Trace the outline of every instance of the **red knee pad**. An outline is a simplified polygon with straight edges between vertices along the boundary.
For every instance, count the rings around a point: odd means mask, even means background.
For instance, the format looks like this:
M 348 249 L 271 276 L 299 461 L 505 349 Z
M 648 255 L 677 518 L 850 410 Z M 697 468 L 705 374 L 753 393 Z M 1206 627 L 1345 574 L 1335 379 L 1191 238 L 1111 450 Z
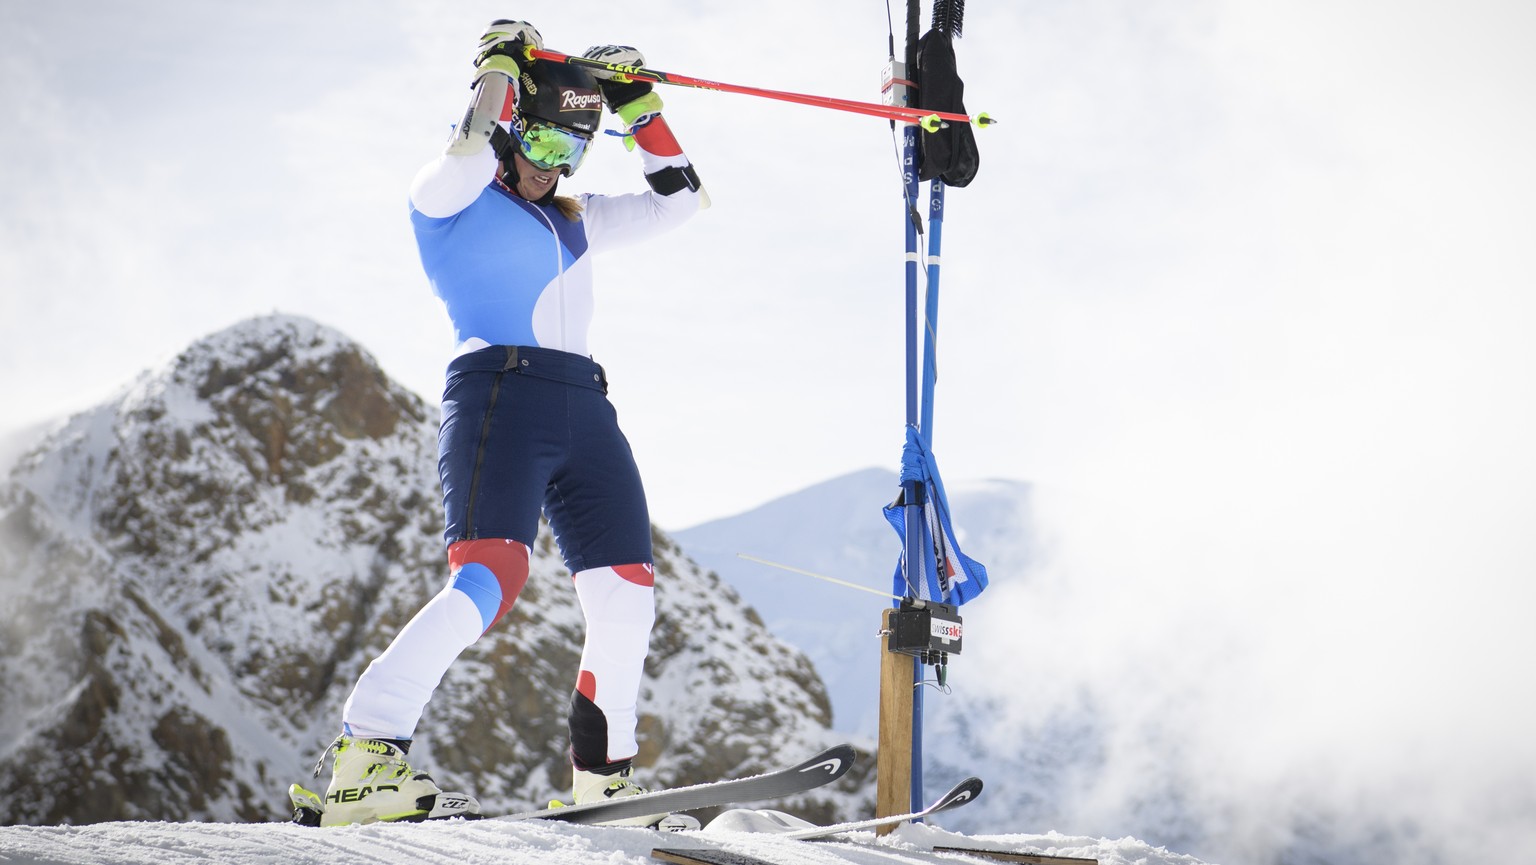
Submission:
M 454 543 L 448 549 L 450 570 L 455 573 L 470 563 L 480 564 L 491 571 L 501 588 L 501 602 L 492 624 L 510 610 L 527 581 L 530 569 L 528 548 L 520 542 L 509 539 L 474 539 Z

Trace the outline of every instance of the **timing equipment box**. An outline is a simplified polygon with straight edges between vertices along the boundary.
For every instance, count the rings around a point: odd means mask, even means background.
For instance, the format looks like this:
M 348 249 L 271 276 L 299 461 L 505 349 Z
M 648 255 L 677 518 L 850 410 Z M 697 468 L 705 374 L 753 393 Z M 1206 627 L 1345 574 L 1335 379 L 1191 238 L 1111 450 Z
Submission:
M 887 647 L 889 651 L 911 655 L 924 659 L 925 663 L 935 663 L 927 658 L 938 655 L 960 654 L 962 643 L 962 621 L 955 606 L 931 601 L 906 599 L 892 615 Z

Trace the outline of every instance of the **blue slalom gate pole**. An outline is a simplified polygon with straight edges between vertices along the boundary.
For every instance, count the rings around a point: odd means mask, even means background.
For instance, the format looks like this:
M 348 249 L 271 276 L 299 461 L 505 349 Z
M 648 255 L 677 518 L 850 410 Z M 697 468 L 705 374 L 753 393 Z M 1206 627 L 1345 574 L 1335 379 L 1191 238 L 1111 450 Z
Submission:
M 918 210 L 918 146 L 916 125 L 908 123 L 902 127 L 906 265 L 905 269 L 906 333 L 906 425 L 921 432 L 918 336 L 919 229 L 921 217 Z M 923 534 L 922 483 L 909 479 L 904 483 L 905 521 L 904 558 L 906 563 L 909 595 L 916 595 L 925 573 Z M 913 812 L 920 810 L 924 803 L 922 745 L 923 696 L 920 686 L 923 665 L 920 659 L 913 659 L 912 739 L 910 797 Z M 916 68 L 920 0 L 908 0 L 907 35 L 904 60 L 907 77 L 911 77 Z M 909 100 L 917 95 L 908 89 Z
M 937 327 L 943 214 L 945 186 L 942 180 L 930 180 L 929 196 L 928 253 L 925 270 L 926 276 L 925 304 L 922 317 L 924 342 L 922 362 L 919 432 L 931 449 L 934 429 L 934 391 L 936 380 Z M 914 811 L 921 810 L 925 801 L 922 785 L 922 730 L 924 693 L 921 685 L 925 667 L 921 660 L 914 660 L 912 783 L 912 802 Z M 913 512 L 908 510 L 908 561 L 918 561 L 912 558 L 912 526 Z M 925 544 L 920 554 L 931 555 Z M 920 506 L 916 518 L 923 519 Z M 914 350 L 914 360 L 908 366 L 916 367 Z M 912 494 L 908 489 L 909 503 Z
M 906 231 L 906 425 L 921 432 L 920 419 L 921 406 L 919 380 L 918 321 L 918 285 L 919 267 L 917 193 L 917 139 L 915 126 L 907 123 L 903 130 Z M 918 480 L 907 480 L 903 487 L 903 499 L 905 503 L 905 540 L 904 545 L 909 591 L 913 596 L 924 579 L 924 557 L 928 554 L 922 541 L 924 524 L 922 504 L 923 486 Z M 924 807 L 922 759 L 923 694 L 917 683 L 921 681 L 923 665 L 921 659 L 913 659 L 912 742 L 910 794 L 913 812 Z
M 939 288 L 944 204 L 946 187 L 942 179 L 934 178 L 929 183 L 928 254 L 926 264 L 926 298 L 924 318 L 925 342 L 923 365 L 921 416 L 920 429 L 931 448 L 934 438 L 934 420 L 933 415 L 934 395 L 937 373 L 937 332 L 939 305 Z

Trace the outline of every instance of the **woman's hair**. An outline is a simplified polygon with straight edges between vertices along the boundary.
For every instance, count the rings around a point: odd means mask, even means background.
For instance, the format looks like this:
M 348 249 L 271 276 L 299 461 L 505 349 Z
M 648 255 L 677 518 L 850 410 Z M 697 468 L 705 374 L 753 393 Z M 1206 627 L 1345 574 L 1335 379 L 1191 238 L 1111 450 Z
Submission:
M 552 202 L 563 216 L 572 222 L 579 221 L 583 206 L 579 199 L 568 196 L 556 196 Z

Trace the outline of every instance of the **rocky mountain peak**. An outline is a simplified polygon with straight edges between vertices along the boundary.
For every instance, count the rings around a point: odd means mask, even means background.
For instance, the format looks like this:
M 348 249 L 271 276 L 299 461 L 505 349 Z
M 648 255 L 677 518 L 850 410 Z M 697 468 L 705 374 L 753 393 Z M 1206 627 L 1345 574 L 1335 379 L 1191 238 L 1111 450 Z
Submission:
M 0 685 L 0 786 L 7 790 L 9 822 L 90 822 L 111 819 L 282 819 L 287 783 L 305 779 L 318 750 L 336 734 L 342 704 L 358 673 L 446 579 L 435 452 L 436 411 L 387 377 L 365 350 L 338 332 L 305 319 L 276 315 L 246 321 L 196 342 L 160 369 L 145 373 L 116 398 L 68 420 L 18 461 L 0 493 Z M 832 741 L 826 692 L 806 658 L 772 637 L 733 591 L 657 532 L 658 616 L 642 699 L 642 755 L 648 783 L 684 783 L 800 758 Z M 451 669 L 424 718 L 412 754 L 447 784 L 476 791 L 493 810 L 541 804 L 567 784 L 564 717 L 582 640 L 582 616 L 547 531 L 536 545 L 529 584 L 514 610 Z M 818 806 L 825 812 L 841 808 L 833 794 Z

